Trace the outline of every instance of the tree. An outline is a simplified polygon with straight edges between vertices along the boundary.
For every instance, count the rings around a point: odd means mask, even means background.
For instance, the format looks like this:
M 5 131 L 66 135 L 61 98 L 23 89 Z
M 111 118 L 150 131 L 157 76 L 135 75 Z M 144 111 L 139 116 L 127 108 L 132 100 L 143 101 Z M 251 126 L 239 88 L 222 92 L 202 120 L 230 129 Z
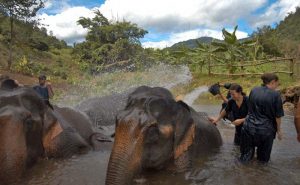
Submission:
M 44 0 L 0 0 L 0 13 L 5 16 L 9 17 L 10 23 L 10 29 L 9 50 L 9 58 L 7 62 L 7 67 L 10 71 L 12 63 L 12 52 L 14 41 L 14 24 L 15 20 L 22 20 L 26 22 L 28 22 L 32 21 L 31 18 L 36 16 L 37 11 L 41 9 L 44 5 Z
M 84 28 L 88 29 L 88 33 L 86 37 L 86 41 L 82 43 L 76 45 L 73 52 L 80 62 L 89 64 L 91 71 L 95 71 L 98 72 L 102 67 L 116 63 L 120 61 L 129 60 L 140 51 L 141 47 L 140 38 L 143 38 L 147 31 L 130 22 L 124 21 L 120 22 L 116 22 L 108 21 L 108 19 L 102 15 L 99 10 L 95 12 L 95 18 L 88 18 L 82 17 L 76 22 Z

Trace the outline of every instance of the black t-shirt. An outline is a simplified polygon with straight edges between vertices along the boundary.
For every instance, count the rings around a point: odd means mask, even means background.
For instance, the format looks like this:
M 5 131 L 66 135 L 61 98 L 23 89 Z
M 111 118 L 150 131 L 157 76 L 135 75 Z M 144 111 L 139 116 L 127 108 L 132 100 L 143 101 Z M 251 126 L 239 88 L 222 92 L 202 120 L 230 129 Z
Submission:
M 243 97 L 243 101 L 240 107 L 237 106 L 239 105 L 237 105 L 235 100 L 231 99 L 228 101 L 228 105 L 226 106 L 225 110 L 228 114 L 228 112 L 232 112 L 232 113 L 234 120 L 239 119 L 245 118 L 247 116 L 248 112 L 248 98 L 249 97 L 245 96 Z
M 49 97 L 48 88 L 43 86 L 37 85 L 32 88 L 39 94 L 39 96 L 44 100 L 49 100 Z
M 235 100 L 231 99 L 228 102 L 228 104 L 225 109 L 226 113 L 231 112 L 231 114 L 233 118 L 234 119 L 230 121 L 233 121 L 237 119 L 241 119 L 246 117 L 248 113 L 248 98 L 249 97 L 245 96 L 243 97 L 243 101 L 240 107 L 237 105 Z M 236 129 L 236 135 L 239 136 L 241 135 L 241 131 L 243 124 L 242 124 L 235 127 Z
M 252 132 L 253 133 L 257 133 L 259 132 L 263 134 L 271 133 L 275 133 L 276 131 L 276 118 L 280 118 L 280 117 L 284 116 L 283 106 L 280 94 L 277 92 L 265 86 L 260 86 L 262 87 L 255 87 L 251 92 L 249 96 L 249 112 L 247 117 L 245 121 L 245 128 Z

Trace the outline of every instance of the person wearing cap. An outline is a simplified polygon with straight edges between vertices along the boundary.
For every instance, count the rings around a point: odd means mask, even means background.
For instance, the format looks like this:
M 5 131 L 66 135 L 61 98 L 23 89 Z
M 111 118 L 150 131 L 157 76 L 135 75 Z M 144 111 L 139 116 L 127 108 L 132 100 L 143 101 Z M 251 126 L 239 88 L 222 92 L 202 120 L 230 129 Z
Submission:
M 44 101 L 49 107 L 53 109 L 53 107 L 50 103 L 49 99 L 53 97 L 54 95 L 53 89 L 52 88 L 51 83 L 46 81 L 47 79 L 45 75 L 40 75 L 38 79 L 39 79 L 39 85 L 34 86 L 33 88 Z
M 270 160 L 270 156 L 272 149 L 274 139 L 277 132 L 278 139 L 281 140 L 282 138 L 281 125 L 281 117 L 284 117 L 283 105 L 280 93 L 275 91 L 279 85 L 279 79 L 277 75 L 273 73 L 266 73 L 261 76 L 263 82 L 262 86 L 256 87 L 252 89 L 249 98 L 249 111 L 242 128 L 241 137 L 241 141 L 240 150 L 241 152 L 240 161 L 244 163 L 249 161 L 253 159 L 256 147 L 257 159 L 259 162 L 266 163 Z

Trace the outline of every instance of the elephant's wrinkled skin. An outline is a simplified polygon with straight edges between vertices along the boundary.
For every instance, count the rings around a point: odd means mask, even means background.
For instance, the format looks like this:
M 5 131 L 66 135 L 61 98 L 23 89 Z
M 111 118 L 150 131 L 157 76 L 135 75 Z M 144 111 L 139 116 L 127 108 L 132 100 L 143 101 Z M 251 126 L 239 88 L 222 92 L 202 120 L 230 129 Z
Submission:
M 106 181 L 106 185 L 117 185 L 132 184 L 133 179 L 141 170 L 150 169 L 156 169 L 158 170 L 166 168 L 173 169 L 180 171 L 186 170 L 191 165 L 191 161 L 200 153 L 208 150 L 217 148 L 222 144 L 222 140 L 219 131 L 214 125 L 210 124 L 206 117 L 201 114 L 196 112 L 190 107 L 181 101 L 177 102 L 174 100 L 172 94 L 166 89 L 157 87 L 153 88 L 143 86 L 138 88 L 129 96 L 126 108 L 120 112 L 117 118 L 116 127 L 115 141 L 108 166 Z
M 43 138 L 44 117 L 47 109 L 42 100 L 30 89 L 20 89 L 12 92 L 0 90 L 0 167 L 0 180 L 1 184 L 7 184 L 21 176 L 25 169 L 32 166 L 36 161 L 40 157 L 44 155 Z
M 134 91 L 134 89 L 131 89 L 126 92 L 120 93 L 116 93 L 111 95 L 100 97 L 96 97 L 85 100 L 75 107 L 75 109 L 85 113 L 89 117 L 92 122 L 93 126 L 98 127 L 98 128 L 104 126 L 114 126 L 115 124 L 117 113 L 125 108 L 128 95 Z
M 54 111 L 46 106 L 37 94 L 30 88 L 22 88 L 12 89 L 6 88 L 0 90 L 0 167 L 0 180 L 1 184 L 10 184 L 21 176 L 25 170 L 33 165 L 40 157 L 69 157 L 75 154 L 81 153 L 94 147 L 98 149 L 102 141 L 106 140 L 101 134 L 92 132 L 91 124 L 88 118 L 82 114 L 69 108 L 61 108 L 55 107 Z

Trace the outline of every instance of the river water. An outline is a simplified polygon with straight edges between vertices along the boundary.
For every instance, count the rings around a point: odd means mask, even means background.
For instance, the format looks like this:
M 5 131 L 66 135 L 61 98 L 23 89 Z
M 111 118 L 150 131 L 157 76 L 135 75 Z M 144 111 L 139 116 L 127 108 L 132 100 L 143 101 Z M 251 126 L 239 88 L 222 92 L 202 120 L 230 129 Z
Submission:
M 240 164 L 237 160 L 239 153 L 239 147 L 233 145 L 234 127 L 226 123 L 220 123 L 218 127 L 221 133 L 223 140 L 223 145 L 217 152 L 206 155 L 202 155 L 197 160 L 193 167 L 189 172 L 178 174 L 172 174 L 165 171 L 146 173 L 136 180 L 135 184 L 150 185 L 230 185 L 271 185 L 300 184 L 300 145 L 296 140 L 296 135 L 293 123 L 293 116 L 284 116 L 282 124 L 282 129 L 285 137 L 280 141 L 276 139 L 273 146 L 270 163 L 266 165 L 259 164 L 255 161 L 247 165 Z M 103 185 L 105 182 L 106 169 L 110 154 L 109 149 L 97 152 L 91 152 L 85 155 L 75 156 L 70 159 L 58 160 L 42 160 L 26 174 L 26 177 L 21 185 Z M 201 93 L 205 91 L 206 87 L 202 87 L 196 89 L 188 95 L 184 99 L 198 111 L 206 112 L 210 115 L 217 115 L 220 109 L 220 105 L 192 105 L 197 96 Z

